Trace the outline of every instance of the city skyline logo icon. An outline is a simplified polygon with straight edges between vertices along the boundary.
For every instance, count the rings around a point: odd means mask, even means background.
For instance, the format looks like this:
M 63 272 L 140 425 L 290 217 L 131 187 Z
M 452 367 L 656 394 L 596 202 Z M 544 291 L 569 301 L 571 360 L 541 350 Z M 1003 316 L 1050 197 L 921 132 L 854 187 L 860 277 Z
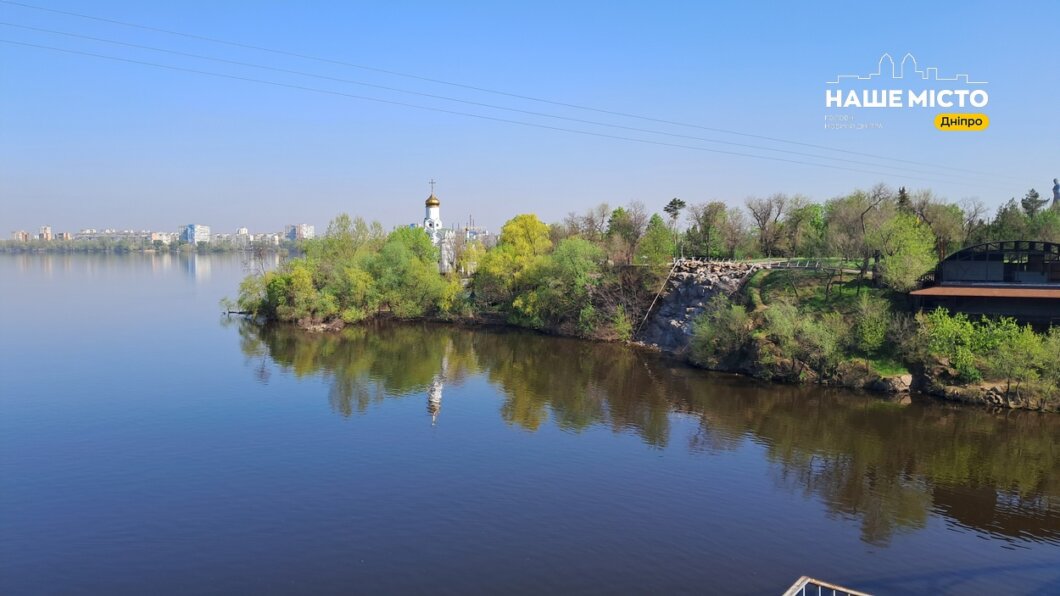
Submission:
M 876 79 L 883 79 L 902 80 L 906 79 L 906 73 L 910 74 L 909 79 L 915 80 L 936 82 L 954 82 L 969 85 L 986 85 L 987 81 L 972 80 L 970 75 L 965 73 L 958 73 L 952 76 L 941 76 L 939 67 L 933 67 L 920 68 L 918 61 L 912 53 L 907 52 L 897 64 L 890 53 L 884 52 L 879 58 L 876 71 L 865 75 L 855 74 L 840 74 L 836 76 L 835 80 L 827 81 L 826 84 L 837 85 L 845 81 L 870 81 Z

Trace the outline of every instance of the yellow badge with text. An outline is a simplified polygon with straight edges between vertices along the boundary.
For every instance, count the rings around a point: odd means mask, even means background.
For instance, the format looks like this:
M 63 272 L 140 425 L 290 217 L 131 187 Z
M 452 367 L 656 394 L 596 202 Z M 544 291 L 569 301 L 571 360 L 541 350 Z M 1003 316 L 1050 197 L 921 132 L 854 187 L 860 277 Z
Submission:
M 945 131 L 978 131 L 985 130 L 990 124 L 989 118 L 986 114 L 978 113 L 943 113 L 935 116 L 934 123 L 937 129 Z

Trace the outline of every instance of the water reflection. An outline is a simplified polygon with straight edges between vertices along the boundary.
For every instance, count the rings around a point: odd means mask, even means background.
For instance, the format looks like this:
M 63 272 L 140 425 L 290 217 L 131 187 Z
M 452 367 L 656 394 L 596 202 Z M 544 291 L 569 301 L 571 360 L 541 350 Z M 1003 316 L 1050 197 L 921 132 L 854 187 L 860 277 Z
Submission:
M 895 534 L 923 528 L 932 512 L 943 516 L 949 523 L 1014 540 L 1060 541 L 1060 417 L 1029 412 L 991 412 L 915 400 L 905 405 L 821 388 L 760 385 L 741 378 L 703 373 L 621 345 L 598 344 L 510 331 L 479 331 L 446 326 L 378 323 L 346 329 L 341 334 L 309 334 L 287 327 L 240 326 L 242 346 L 260 378 L 267 381 L 269 366 L 276 365 L 299 376 L 326 375 L 331 381 L 329 400 L 334 410 L 346 417 L 391 397 L 423 395 L 431 422 L 439 424 L 443 389 L 458 388 L 471 377 L 483 377 L 503 394 L 500 415 L 505 422 L 533 432 L 547 421 L 574 433 L 598 424 L 638 436 L 650 447 L 663 449 L 673 441 L 674 416 L 691 416 L 699 422 L 686 441 L 689 451 L 710 454 L 757 448 L 770 460 L 777 485 L 823 501 L 832 515 L 858 521 L 864 542 L 885 545 Z

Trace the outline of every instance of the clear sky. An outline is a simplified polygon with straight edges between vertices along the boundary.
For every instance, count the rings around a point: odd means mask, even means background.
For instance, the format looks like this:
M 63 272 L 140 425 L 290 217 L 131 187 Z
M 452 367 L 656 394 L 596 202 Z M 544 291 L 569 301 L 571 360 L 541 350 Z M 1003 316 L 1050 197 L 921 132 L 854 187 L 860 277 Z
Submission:
M 322 229 L 333 215 L 343 211 L 391 226 L 421 220 L 430 177 L 435 179 L 447 225 L 473 217 L 494 229 L 515 213 L 533 211 L 550 222 L 603 201 L 618 205 L 636 199 L 657 211 L 673 196 L 691 203 L 716 199 L 739 205 L 747 195 L 800 192 L 818 201 L 879 182 L 932 190 L 952 200 L 978 196 L 992 208 L 1033 186 L 1047 196 L 1060 166 L 1060 2 L 861 3 L 673 2 L 412 2 L 25 0 L 27 4 L 328 59 L 312 60 L 0 3 L 0 39 L 323 90 L 329 94 L 0 42 L 0 233 L 50 224 L 57 231 L 107 227 L 170 230 L 189 222 L 206 223 L 221 233 L 245 224 L 253 231 L 277 231 L 286 223 L 309 222 Z M 840 73 L 871 73 L 882 53 L 915 55 L 922 65 L 987 81 L 991 103 L 983 110 L 825 110 L 825 83 Z M 583 110 L 336 64 L 343 62 L 554 101 L 899 159 L 908 163 Z M 983 111 L 992 121 L 984 132 L 941 132 L 931 122 L 940 111 Z M 344 93 L 533 124 L 682 145 L 678 147 L 581 134 L 356 99 Z M 317 75 L 312 77 L 25 29 L 33 27 Z M 640 129 L 636 131 L 497 109 L 354 84 L 350 81 Z M 852 113 L 859 122 L 884 124 L 876 130 L 824 130 L 824 116 Z M 710 152 L 690 146 L 863 170 L 854 171 Z M 799 156 L 769 148 L 860 161 L 870 165 Z

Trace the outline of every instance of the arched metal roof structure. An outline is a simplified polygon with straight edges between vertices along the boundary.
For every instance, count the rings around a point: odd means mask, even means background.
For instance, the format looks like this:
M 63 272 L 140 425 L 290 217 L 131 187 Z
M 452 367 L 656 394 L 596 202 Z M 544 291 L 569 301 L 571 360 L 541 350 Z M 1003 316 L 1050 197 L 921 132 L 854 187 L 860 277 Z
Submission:
M 936 284 L 949 285 L 987 284 L 992 285 L 1045 286 L 1060 285 L 1060 244 L 1042 241 L 1017 240 L 993 242 L 967 247 L 949 255 L 937 266 L 935 278 Z

